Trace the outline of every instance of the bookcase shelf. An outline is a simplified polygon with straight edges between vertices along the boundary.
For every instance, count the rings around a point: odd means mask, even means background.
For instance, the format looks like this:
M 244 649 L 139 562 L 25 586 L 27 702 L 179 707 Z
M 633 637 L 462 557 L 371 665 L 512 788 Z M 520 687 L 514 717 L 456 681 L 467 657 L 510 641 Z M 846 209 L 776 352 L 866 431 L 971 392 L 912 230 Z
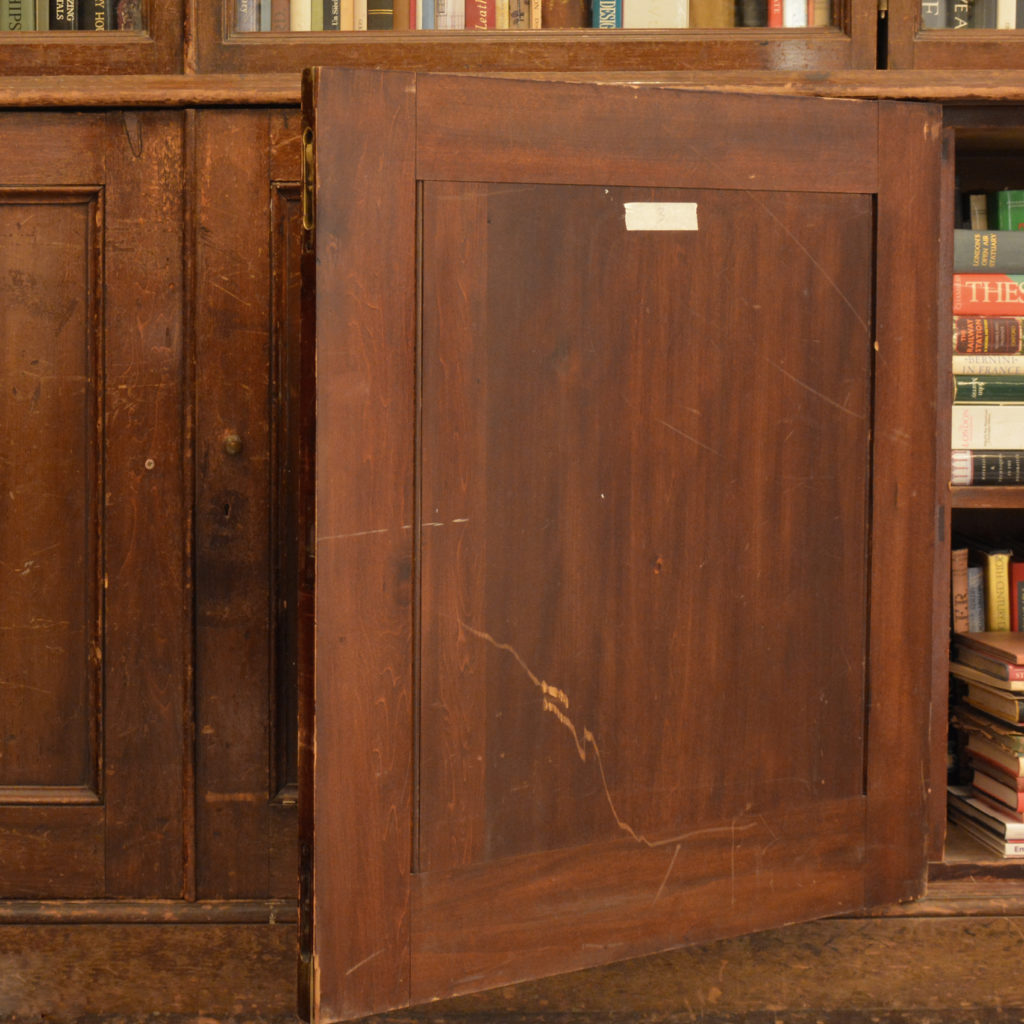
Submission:
M 1024 510 L 1024 486 L 1007 486 L 1003 487 L 951 487 L 950 504 L 952 509 L 1013 509 Z

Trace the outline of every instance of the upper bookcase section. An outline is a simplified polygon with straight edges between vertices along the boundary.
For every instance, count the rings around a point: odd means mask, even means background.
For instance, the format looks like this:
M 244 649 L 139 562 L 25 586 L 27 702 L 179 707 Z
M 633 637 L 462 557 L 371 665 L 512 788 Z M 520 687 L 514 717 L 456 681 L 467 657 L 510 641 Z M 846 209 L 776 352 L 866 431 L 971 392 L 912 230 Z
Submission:
M 5 75 L 161 74 L 180 72 L 183 66 L 183 48 L 186 0 L 0 0 L 0 68 Z
M 215 0 L 197 0 L 197 64 L 201 72 L 282 72 L 314 65 L 370 66 L 422 70 L 604 70 L 613 71 L 727 69 L 770 69 L 791 71 L 874 68 L 876 59 L 876 15 L 873 0 Z
M 1017 0 L 889 0 L 888 67 L 895 69 L 915 69 L 950 70 L 983 69 L 987 70 L 1024 68 L 1024 3 Z

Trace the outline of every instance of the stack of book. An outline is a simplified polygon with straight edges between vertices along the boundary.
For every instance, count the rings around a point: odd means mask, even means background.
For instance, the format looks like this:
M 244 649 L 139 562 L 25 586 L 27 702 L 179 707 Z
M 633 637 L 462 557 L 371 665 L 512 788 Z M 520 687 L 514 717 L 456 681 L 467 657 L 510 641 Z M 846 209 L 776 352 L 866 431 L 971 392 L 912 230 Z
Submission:
M 954 239 L 953 330 L 952 484 L 966 486 L 1024 484 L 1024 231 L 1016 230 L 1016 214 L 1009 211 L 1003 223 L 1014 224 L 1014 228 L 985 229 L 957 228 Z
M 950 786 L 948 797 L 950 819 L 985 846 L 1006 857 L 1024 857 L 1024 633 L 1005 632 L 955 633 L 949 672 L 959 696 L 951 721 L 960 741 L 960 747 L 970 784 Z

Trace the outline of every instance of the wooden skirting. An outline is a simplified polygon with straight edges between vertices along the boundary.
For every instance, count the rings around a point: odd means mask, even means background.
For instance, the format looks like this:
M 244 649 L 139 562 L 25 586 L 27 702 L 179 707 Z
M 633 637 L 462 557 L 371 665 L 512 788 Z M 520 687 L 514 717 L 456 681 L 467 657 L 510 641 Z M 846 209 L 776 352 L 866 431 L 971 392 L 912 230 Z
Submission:
M 1024 1017 L 1024 989 L 1019 980 L 1024 922 L 1013 915 L 841 918 L 797 925 L 749 937 L 733 939 L 371 1018 L 377 1024 L 650 1024 L 691 1021 L 707 1024 L 867 1024 L 1001 1024 Z M 295 1024 L 296 929 L 290 924 L 139 924 L 0 924 L 0 1020 L 54 1024 L 125 1024 L 146 1018 L 146 1024 L 173 1024 L 201 1020 L 203 1024 Z

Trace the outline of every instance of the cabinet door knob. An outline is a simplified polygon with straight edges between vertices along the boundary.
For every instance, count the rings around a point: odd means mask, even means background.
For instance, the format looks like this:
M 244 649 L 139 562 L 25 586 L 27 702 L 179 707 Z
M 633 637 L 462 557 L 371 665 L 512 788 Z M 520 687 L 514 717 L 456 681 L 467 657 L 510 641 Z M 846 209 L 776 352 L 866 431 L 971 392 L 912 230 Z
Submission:
M 234 431 L 227 431 L 223 436 L 223 447 L 226 454 L 234 456 L 240 454 L 243 448 L 243 441 L 240 435 Z

